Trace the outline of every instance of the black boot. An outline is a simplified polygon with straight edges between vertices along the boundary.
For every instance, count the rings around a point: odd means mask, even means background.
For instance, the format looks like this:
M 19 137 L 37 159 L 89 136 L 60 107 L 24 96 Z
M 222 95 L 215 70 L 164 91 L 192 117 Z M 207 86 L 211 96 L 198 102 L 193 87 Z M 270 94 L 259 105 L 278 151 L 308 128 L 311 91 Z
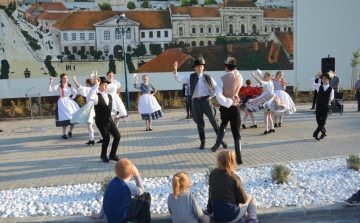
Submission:
M 223 139 L 225 134 L 225 130 L 224 128 L 220 128 L 217 134 L 217 138 L 216 142 L 211 149 L 212 152 L 216 152 L 216 150 L 220 147 L 221 143 L 225 149 Z M 226 146 L 227 148 L 227 145 Z
M 201 144 L 199 148 L 201 150 L 205 149 L 205 133 L 203 132 L 201 133 L 199 133 L 199 137 L 201 142 Z
M 241 147 L 241 140 L 236 140 L 234 141 L 235 149 L 236 159 L 236 163 L 239 165 L 243 164 L 242 158 Z

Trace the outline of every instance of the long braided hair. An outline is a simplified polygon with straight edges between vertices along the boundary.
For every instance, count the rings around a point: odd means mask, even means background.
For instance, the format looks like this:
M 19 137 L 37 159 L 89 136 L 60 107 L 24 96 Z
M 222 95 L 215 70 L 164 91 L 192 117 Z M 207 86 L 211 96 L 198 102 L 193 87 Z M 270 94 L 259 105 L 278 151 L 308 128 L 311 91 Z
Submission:
M 60 86 L 63 90 L 64 86 L 62 82 L 62 78 L 65 76 L 69 76 L 67 74 L 63 73 L 60 75 Z M 71 88 L 71 84 L 68 83 L 68 87 Z

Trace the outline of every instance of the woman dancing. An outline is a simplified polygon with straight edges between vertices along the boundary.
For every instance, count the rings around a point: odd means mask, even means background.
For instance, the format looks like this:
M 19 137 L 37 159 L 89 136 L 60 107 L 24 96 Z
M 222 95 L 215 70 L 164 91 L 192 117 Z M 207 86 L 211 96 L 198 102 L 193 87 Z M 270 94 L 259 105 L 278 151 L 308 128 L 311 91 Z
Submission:
M 50 78 L 50 82 L 48 88 L 48 92 L 58 91 L 60 96 L 60 97 L 57 103 L 56 114 L 55 116 L 56 120 L 56 127 L 62 127 L 62 138 L 65 139 L 72 138 L 72 132 L 74 125 L 70 121 L 73 115 L 79 108 L 78 104 L 74 100 L 78 92 L 68 83 L 68 75 L 64 73 L 60 75 L 60 84 L 56 85 L 52 88 L 53 77 Z M 66 133 L 66 127 L 70 124 L 70 130 L 67 137 Z
M 240 96 L 242 96 L 243 97 L 242 102 L 245 103 L 250 99 L 256 98 L 255 97 L 255 95 L 259 95 L 261 94 L 261 90 L 260 87 L 252 87 L 252 81 L 250 79 L 246 80 L 246 86 L 242 86 L 240 90 Z M 253 125 L 249 127 L 252 128 L 257 128 L 257 124 L 256 123 L 255 118 L 252 112 L 245 112 L 245 113 L 242 124 L 242 128 L 245 129 L 246 129 L 246 123 L 248 116 L 250 116 L 252 120 Z
M 154 120 L 162 117 L 163 113 L 160 106 L 154 96 L 155 92 L 156 94 L 156 89 L 148 82 L 148 78 L 147 74 L 142 76 L 143 83 L 141 84 L 137 84 L 138 79 L 138 75 L 135 75 L 135 79 L 134 88 L 138 89 L 142 91 L 142 94 L 139 100 L 138 105 L 138 110 L 141 115 L 143 120 L 145 120 L 146 124 L 146 131 L 153 131 L 152 126 L 152 120 Z
M 258 75 L 262 78 L 260 79 L 256 77 L 252 70 L 252 75 L 258 83 L 262 85 L 264 91 L 259 97 L 254 99 L 250 99 L 246 104 L 245 111 L 253 111 L 251 112 L 257 111 L 261 109 L 265 109 L 264 112 L 264 119 L 265 129 L 264 134 L 269 134 L 267 133 L 275 132 L 273 122 L 271 116 L 271 112 L 282 112 L 287 106 L 278 96 L 274 94 L 274 85 L 272 80 L 274 75 L 269 72 L 266 72 L 263 77 L 260 70 L 257 71 Z M 268 129 L 270 124 L 270 130 Z
M 118 110 L 119 114 L 115 116 L 114 121 L 114 122 L 117 127 L 120 121 L 120 118 L 125 118 L 127 117 L 127 113 L 124 105 L 122 101 L 119 96 L 119 95 L 121 91 L 121 86 L 120 82 L 115 79 L 114 80 L 114 75 L 113 71 L 108 71 L 107 74 L 107 80 L 112 83 L 109 83 L 107 88 L 107 92 L 109 95 L 110 93 L 113 98 L 115 97 L 119 99 L 120 100 L 114 100 L 115 103 L 117 103 L 116 107 L 120 109 Z
M 283 72 L 279 70 L 276 74 L 274 81 L 273 79 L 274 89 L 274 93 L 285 102 L 288 108 L 283 112 L 273 112 L 274 118 L 274 127 L 281 127 L 284 114 L 287 115 L 292 114 L 296 112 L 296 108 L 294 103 L 292 99 L 288 93 L 286 93 L 286 84 L 283 79 Z M 279 123 L 277 123 L 277 119 L 279 116 Z

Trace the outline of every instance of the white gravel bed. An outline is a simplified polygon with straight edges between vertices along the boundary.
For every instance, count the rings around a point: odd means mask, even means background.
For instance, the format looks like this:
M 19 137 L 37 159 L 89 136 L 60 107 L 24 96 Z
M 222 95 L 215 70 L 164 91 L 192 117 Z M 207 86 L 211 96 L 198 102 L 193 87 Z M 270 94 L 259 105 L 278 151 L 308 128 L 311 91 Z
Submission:
M 302 206 L 339 203 L 351 195 L 360 188 L 360 173 L 347 168 L 345 158 L 336 158 L 327 160 L 315 161 L 307 161 L 298 163 L 286 164 L 293 171 L 293 176 L 290 182 L 278 185 L 271 180 L 270 174 L 272 166 L 261 167 L 257 168 L 243 168 L 236 172 L 241 178 L 244 186 L 247 193 L 255 196 L 258 202 L 258 208 L 282 207 L 287 206 Z M 101 185 L 98 183 L 91 183 L 87 184 L 81 184 L 51 187 L 29 188 L 0 191 L 0 218 L 13 217 L 42 216 L 42 215 L 57 216 L 64 216 L 77 214 L 84 215 L 89 215 L 100 211 L 102 202 Z M 151 194 L 152 198 L 151 213 L 167 213 L 167 196 L 172 193 L 171 182 L 172 175 L 168 177 L 163 177 L 147 178 L 143 179 L 145 190 Z M 192 184 L 191 189 L 195 194 L 199 203 L 203 209 L 206 207 L 208 196 L 208 188 L 205 177 L 205 173 L 190 174 Z

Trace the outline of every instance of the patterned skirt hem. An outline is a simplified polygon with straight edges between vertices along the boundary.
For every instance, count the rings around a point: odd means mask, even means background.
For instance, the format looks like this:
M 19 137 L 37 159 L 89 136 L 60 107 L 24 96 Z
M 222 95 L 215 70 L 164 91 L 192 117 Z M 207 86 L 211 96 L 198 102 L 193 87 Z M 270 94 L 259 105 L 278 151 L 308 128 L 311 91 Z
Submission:
M 157 110 L 159 111 L 156 111 L 150 114 L 141 114 L 142 118 L 142 120 L 155 120 L 160 118 L 164 115 L 163 114 L 162 110 Z

